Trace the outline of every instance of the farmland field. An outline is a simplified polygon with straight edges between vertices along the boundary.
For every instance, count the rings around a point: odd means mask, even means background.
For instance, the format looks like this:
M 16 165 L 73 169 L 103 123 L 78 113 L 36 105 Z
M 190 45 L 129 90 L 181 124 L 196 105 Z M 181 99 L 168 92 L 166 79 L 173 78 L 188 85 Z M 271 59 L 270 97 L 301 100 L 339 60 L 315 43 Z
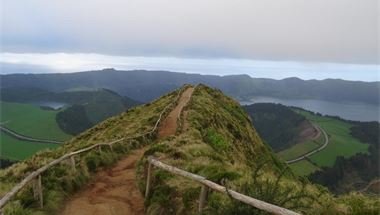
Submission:
M 320 147 L 321 142 L 325 140 L 323 140 L 323 135 L 319 135 L 321 136 L 316 140 L 309 140 L 303 143 L 300 143 L 293 145 L 289 148 L 285 150 L 278 152 L 277 155 L 278 155 L 285 160 L 289 160 L 294 159 L 307 153 L 315 149 Z
M 351 136 L 350 129 L 352 125 L 347 122 L 329 117 L 318 116 L 304 111 L 297 111 L 297 112 L 305 116 L 309 120 L 318 125 L 328 133 L 329 139 L 329 143 L 327 147 L 323 150 L 311 156 L 310 160 L 315 163 L 320 167 L 325 166 L 332 166 L 338 156 L 350 157 L 358 153 L 368 153 L 368 145 L 361 142 L 357 139 Z
M 301 176 L 306 176 L 312 173 L 317 170 L 318 170 L 318 167 L 314 166 L 313 164 L 306 160 L 302 160 L 302 161 L 297 162 L 289 165 L 289 166 L 296 175 Z
M 0 121 L 6 127 L 20 134 L 36 138 L 53 140 L 57 140 L 61 141 L 68 140 L 71 136 L 65 133 L 61 130 L 56 122 L 55 117 L 58 111 L 52 110 L 44 110 L 36 106 L 28 104 L 13 103 L 5 102 L 0 102 L 1 110 L 1 117 Z
M 33 142 L 23 141 L 13 138 L 13 137 L 3 133 L 1 133 L 0 138 L 0 157 L 2 158 L 6 158 L 12 160 L 22 160 L 27 158 L 31 156 L 38 151 L 48 148 L 55 148 L 59 146 L 58 144 L 53 144 L 39 143 Z

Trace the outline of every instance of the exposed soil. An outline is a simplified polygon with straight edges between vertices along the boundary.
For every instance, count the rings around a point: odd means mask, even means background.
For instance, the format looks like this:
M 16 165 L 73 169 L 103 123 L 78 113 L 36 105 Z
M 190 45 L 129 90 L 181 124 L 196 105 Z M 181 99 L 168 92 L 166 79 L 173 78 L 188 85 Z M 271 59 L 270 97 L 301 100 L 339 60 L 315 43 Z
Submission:
M 140 160 L 144 153 L 145 149 L 141 149 L 135 150 L 111 168 L 98 171 L 91 182 L 81 191 L 74 195 L 68 200 L 61 213 L 63 215 L 137 215 L 144 214 L 144 199 L 141 193 L 137 187 L 136 174 L 136 163 Z M 177 105 L 169 114 L 161 124 L 158 131 L 159 137 L 160 138 L 176 134 L 177 120 L 180 115 L 183 108 L 188 103 L 195 88 L 187 88 L 182 94 Z
M 91 183 L 88 184 L 84 189 L 73 196 L 67 203 L 61 215 L 137 215 L 144 214 L 144 199 L 136 184 L 136 173 L 135 169 L 137 161 L 140 159 L 144 152 L 144 148 L 139 150 L 135 150 L 124 159 L 117 162 L 117 164 L 110 169 L 102 170 L 97 173 Z
M 308 121 L 305 120 L 304 123 L 303 121 L 299 127 L 300 132 L 297 138 L 297 143 L 302 143 L 307 141 L 308 140 L 316 140 L 320 137 L 321 133 L 319 129 L 314 126 L 313 124 Z
M 176 134 L 177 127 L 177 120 L 179 117 L 181 113 L 183 108 L 186 106 L 189 101 L 194 90 L 194 88 L 190 87 L 185 90 L 182 94 L 177 106 L 173 109 L 161 124 L 158 130 L 158 134 L 159 138 L 161 138 Z

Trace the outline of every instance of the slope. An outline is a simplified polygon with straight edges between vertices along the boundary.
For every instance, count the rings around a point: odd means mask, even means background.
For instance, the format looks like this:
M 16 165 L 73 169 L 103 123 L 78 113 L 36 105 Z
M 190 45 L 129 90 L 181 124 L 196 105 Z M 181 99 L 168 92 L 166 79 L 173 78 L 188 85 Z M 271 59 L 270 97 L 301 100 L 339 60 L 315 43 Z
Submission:
M 144 148 L 133 151 L 114 165 L 111 169 L 105 169 L 98 172 L 94 178 L 86 188 L 72 197 L 65 207 L 62 213 L 64 215 L 86 215 L 121 214 L 125 215 L 136 214 L 143 214 L 144 210 L 144 200 L 137 186 L 135 170 L 136 164 L 141 158 L 145 150 Z M 189 100 L 193 91 L 193 88 L 187 88 L 181 95 L 176 106 L 163 121 L 158 130 L 158 137 L 163 138 L 167 136 L 175 134 L 177 126 L 177 120 L 183 108 Z
M 306 214 L 377 214 L 380 206 L 380 200 L 357 194 L 352 194 L 336 198 L 323 187 L 313 185 L 304 178 L 297 178 L 288 169 L 286 164 L 277 159 L 273 152 L 259 137 L 248 116 L 236 101 L 224 95 L 221 91 L 199 84 L 194 90 L 186 106 L 181 110 L 175 134 L 171 133 L 158 139 L 156 132 L 148 136 L 139 136 L 138 134 L 147 133 L 156 127 L 157 118 L 168 116 L 175 106 L 169 104 L 178 104 L 178 91 L 169 94 L 151 103 L 133 109 L 103 122 L 78 136 L 58 149 L 38 154 L 32 158 L 11 167 L 4 171 L 0 171 L 1 189 L 0 195 L 11 188 L 29 172 L 66 153 L 97 143 L 119 140 L 112 149 L 104 148 L 75 156 L 75 171 L 65 162 L 54 167 L 42 174 L 43 194 L 46 201 L 43 210 L 38 209 L 37 201 L 33 200 L 33 193 L 31 187 L 18 194 L 6 208 L 6 214 L 28 214 L 28 212 L 38 212 L 42 214 L 54 214 L 59 210 L 63 200 L 88 183 L 91 177 L 102 171 L 102 167 L 112 167 L 117 160 L 121 160 L 134 150 L 146 146 L 142 159 L 137 162 L 136 179 L 138 189 L 144 194 L 147 171 L 147 156 L 153 156 L 163 162 L 182 169 L 202 176 L 214 182 L 252 197 Z M 200 188 L 199 184 L 170 174 L 155 168 L 152 178 L 152 186 L 148 197 L 144 199 L 145 213 L 150 214 L 196 214 Z M 227 195 L 210 191 L 204 214 L 262 214 L 262 212 L 244 204 L 233 200 Z M 125 162 L 126 167 L 133 164 Z M 121 169 L 113 169 L 116 173 Z
M 27 173 L 40 167 L 70 152 L 78 150 L 98 143 L 119 140 L 112 150 L 108 149 L 91 151 L 75 157 L 75 172 L 69 167 L 69 163 L 64 162 L 49 169 L 42 175 L 43 193 L 45 201 L 43 210 L 39 209 L 37 202 L 33 200 L 32 187 L 31 185 L 21 191 L 4 209 L 4 214 L 28 214 L 38 212 L 38 213 L 49 214 L 55 213 L 61 209 L 61 204 L 66 197 L 76 192 L 87 183 L 99 168 L 110 166 L 125 156 L 133 150 L 139 148 L 153 140 L 155 135 L 141 136 L 141 134 L 148 134 L 155 126 L 158 119 L 165 116 L 170 109 L 171 105 L 175 104 L 179 90 L 163 96 L 159 99 L 145 105 L 133 108 L 117 116 L 108 119 L 88 130 L 82 133 L 54 150 L 47 150 L 37 153 L 29 159 L 17 163 L 6 169 L 0 171 L 0 197 L 7 192 L 17 183 L 23 179 Z

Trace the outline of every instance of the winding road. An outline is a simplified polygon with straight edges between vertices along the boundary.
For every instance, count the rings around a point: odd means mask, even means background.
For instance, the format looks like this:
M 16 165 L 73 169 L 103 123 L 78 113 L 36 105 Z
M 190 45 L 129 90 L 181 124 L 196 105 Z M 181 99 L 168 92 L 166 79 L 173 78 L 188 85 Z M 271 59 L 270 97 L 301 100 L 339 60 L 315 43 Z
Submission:
M 59 144 L 61 144 L 64 142 L 53 140 L 39 139 L 27 136 L 17 133 L 16 132 L 5 127 L 1 125 L 0 126 L 0 131 L 12 136 L 13 137 L 18 138 L 16 139 L 27 141 L 41 143 Z
M 291 164 L 302 160 L 322 150 L 329 144 L 329 139 L 327 134 L 324 129 L 323 130 L 320 126 L 313 124 L 313 126 L 320 130 L 324 136 L 325 141 L 324 144 L 320 147 L 311 151 L 306 153 L 307 154 L 302 155 L 299 157 L 291 160 L 287 160 L 286 162 L 287 164 Z

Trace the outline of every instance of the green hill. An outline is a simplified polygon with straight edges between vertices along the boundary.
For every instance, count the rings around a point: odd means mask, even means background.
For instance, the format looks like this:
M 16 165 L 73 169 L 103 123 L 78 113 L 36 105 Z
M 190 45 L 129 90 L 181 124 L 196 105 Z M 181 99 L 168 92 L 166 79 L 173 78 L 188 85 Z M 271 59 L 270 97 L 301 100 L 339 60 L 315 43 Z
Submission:
M 42 179 L 44 187 L 45 205 L 43 210 L 39 209 L 30 188 L 24 190 L 6 207 L 5 214 L 26 214 L 31 213 L 48 214 L 57 213 L 63 201 L 88 182 L 93 174 L 100 168 L 109 166 L 135 148 L 146 146 L 146 151 L 137 169 L 139 186 L 144 193 L 146 177 L 146 159 L 149 155 L 154 156 L 164 162 L 196 174 L 202 175 L 208 179 L 255 198 L 306 214 L 377 214 L 380 204 L 378 199 L 357 194 L 335 197 L 322 187 L 313 185 L 305 179 L 297 178 L 260 138 L 252 125 L 249 117 L 236 101 L 224 95 L 221 91 L 200 85 L 195 88 L 189 103 L 181 116 L 177 134 L 159 140 L 155 134 L 147 138 L 124 139 L 110 150 L 105 148 L 101 151 L 95 150 L 76 157 L 77 171 L 72 171 L 65 162 L 51 168 L 44 173 Z M 176 102 L 178 91 L 175 91 L 151 103 L 133 108 L 124 113 L 106 120 L 72 139 L 56 149 L 38 153 L 31 158 L 0 171 L 0 195 L 8 191 L 29 172 L 66 153 L 102 142 L 108 142 L 122 138 L 134 137 L 139 134 L 149 131 L 154 127 L 157 120 L 168 105 Z M 197 204 L 200 191 L 199 184 L 157 169 L 154 171 L 152 193 L 145 200 L 146 214 L 197 214 Z M 226 195 L 210 191 L 204 214 L 257 214 L 262 212 L 244 204 L 233 200 Z M 165 118 L 169 110 L 166 110 L 163 115 Z

